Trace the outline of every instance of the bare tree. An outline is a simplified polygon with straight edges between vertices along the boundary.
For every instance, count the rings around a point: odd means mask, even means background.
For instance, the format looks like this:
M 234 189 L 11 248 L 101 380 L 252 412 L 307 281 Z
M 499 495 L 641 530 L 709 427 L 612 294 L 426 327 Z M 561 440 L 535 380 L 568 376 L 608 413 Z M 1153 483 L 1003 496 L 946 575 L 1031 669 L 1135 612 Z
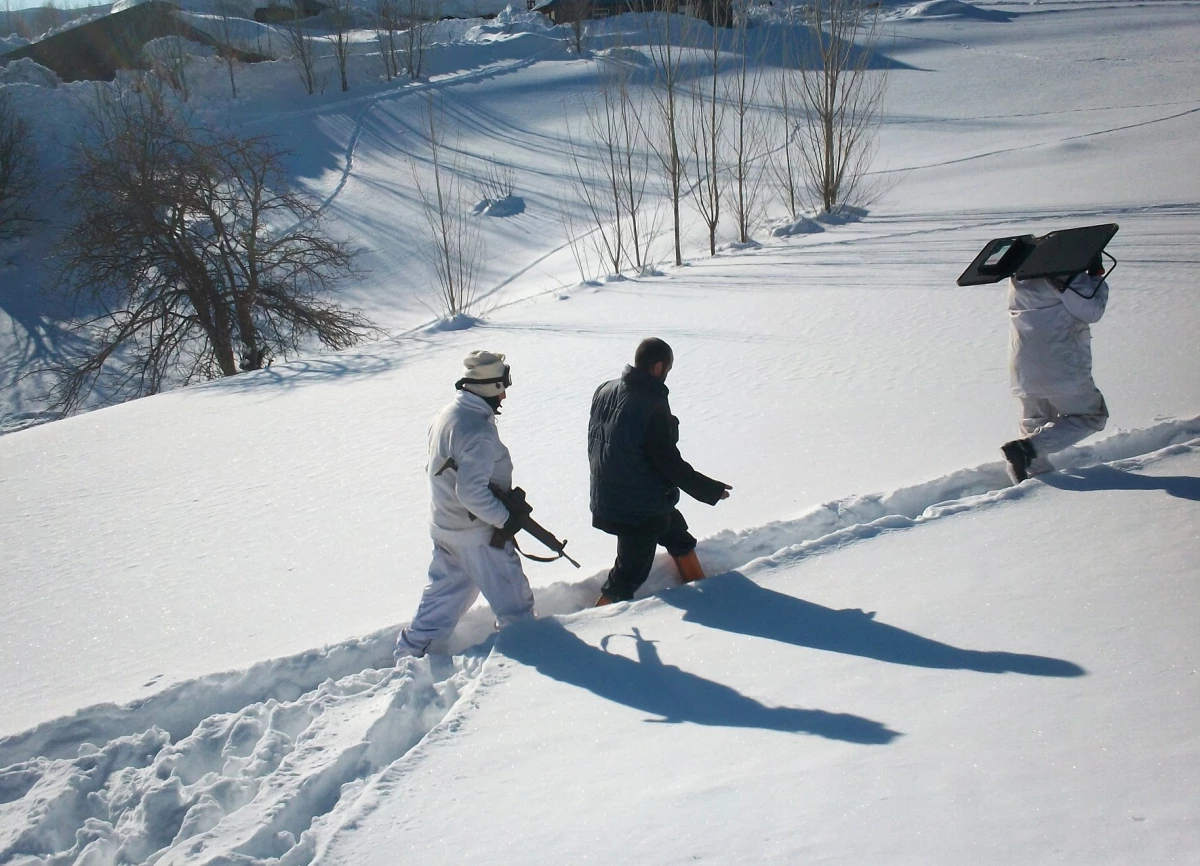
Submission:
M 14 13 L 12 0 L 4 0 L 4 19 L 3 28 L 0 32 L 11 33 L 26 39 L 31 39 L 36 35 L 26 18 L 26 14 L 19 12 Z
M 591 252 L 585 239 L 588 232 L 580 228 L 568 207 L 563 207 L 560 213 L 560 221 L 573 259 L 582 282 L 587 283 L 593 275 Z
M 805 181 L 802 171 L 803 162 L 799 149 L 796 131 L 803 111 L 803 105 L 798 96 L 797 83 L 800 72 L 797 65 L 799 55 L 795 23 L 791 19 L 792 6 L 788 8 L 788 21 L 781 29 L 781 62 L 779 67 L 769 78 L 768 87 L 773 103 L 772 119 L 774 123 L 772 135 L 776 137 L 770 167 L 775 184 L 791 218 L 795 218 L 799 213 L 805 188 Z
M 231 375 L 261 366 L 267 357 L 299 352 L 312 337 L 337 350 L 357 343 L 372 331 L 364 317 L 341 309 L 328 297 L 338 280 L 356 274 L 351 247 L 324 234 L 318 208 L 288 187 L 281 153 L 265 138 L 206 133 L 192 126 L 160 89 L 118 92 L 100 86 L 98 102 L 75 153 L 75 170 L 67 194 L 77 219 L 65 236 L 58 280 L 81 317 L 75 326 L 88 348 L 64 369 L 51 397 L 54 406 L 65 413 L 78 406 L 101 380 L 116 399 L 158 392 L 168 386 Z
M 761 195 L 762 169 L 761 163 L 766 154 L 764 117 L 752 99 L 760 88 L 762 73 L 762 52 L 752 44 L 748 15 L 743 8 L 735 19 L 733 30 L 736 50 L 734 68 L 727 84 L 726 95 L 731 115 L 729 132 L 730 160 L 730 206 L 737 231 L 738 242 L 749 242 L 752 223 L 758 213 Z
M 27 38 L 25 34 L 21 32 L 21 25 L 23 21 L 21 16 L 13 16 L 12 0 L 4 0 L 3 5 L 3 15 L 2 24 L 0 24 L 0 33 L 12 33 Z
M 421 0 L 398 0 L 402 12 L 405 29 L 401 44 L 401 56 L 404 70 L 412 81 L 419 79 L 423 73 L 424 61 L 430 38 L 430 28 L 425 19 Z
M 651 159 L 647 151 L 648 144 L 639 117 L 640 106 L 634 95 L 629 66 L 611 58 L 601 68 L 597 92 L 585 102 L 585 118 L 578 136 L 568 131 L 574 191 L 586 210 L 590 227 L 588 234 L 598 259 L 604 263 L 610 274 L 618 274 L 627 263 L 641 272 L 650 265 L 650 249 L 657 227 L 645 211 L 644 201 Z
M 811 0 L 812 30 L 799 77 L 800 95 L 805 109 L 798 128 L 798 141 L 809 193 L 825 212 L 856 203 L 864 192 L 862 184 L 873 155 L 875 138 L 882 115 L 887 71 L 872 69 L 881 33 L 880 18 L 866 0 Z M 861 45 L 855 45 L 855 35 L 861 35 Z
M 36 154 L 28 125 L 21 116 L 7 93 L 0 89 L 0 238 L 7 239 L 21 234 L 33 222 L 31 209 L 33 195 L 37 188 L 39 180 Z
M 620 60 L 608 62 L 600 74 L 600 84 L 607 92 L 606 101 L 615 105 L 615 119 L 614 130 L 617 136 L 616 148 L 620 174 L 619 183 L 621 212 L 628 225 L 628 242 L 626 249 L 630 264 L 640 273 L 651 267 L 651 248 L 660 231 L 658 211 L 648 212 L 645 203 L 645 194 L 650 171 L 651 156 L 649 152 L 649 142 L 642 121 L 644 103 L 633 86 L 632 68 Z M 615 44 L 619 57 L 621 44 L 619 38 Z
M 401 0 L 376 0 L 374 12 L 374 27 L 386 78 L 390 81 L 398 76 L 400 71 L 399 55 L 400 47 L 397 38 L 399 32 L 402 28 Z
M 437 282 L 437 313 L 446 318 L 460 314 L 469 314 L 477 302 L 479 271 L 484 252 L 478 225 L 468 211 L 468 204 L 454 150 L 448 153 L 444 145 L 444 116 L 435 96 L 430 93 L 423 119 L 423 131 L 429 147 L 429 165 L 432 170 L 432 177 L 425 176 L 416 162 L 412 164 L 413 177 L 432 242 L 431 260 Z
M 53 0 L 49 0 L 44 5 L 34 8 L 29 19 L 29 34 L 27 38 L 36 39 L 51 30 L 60 26 L 65 23 L 66 17 Z
M 326 0 L 327 19 L 330 27 L 330 33 L 328 37 L 339 74 L 341 89 L 344 93 L 349 90 L 348 69 L 348 60 L 351 49 L 350 35 L 353 24 L 354 0 Z
M 222 44 L 221 57 L 226 66 L 231 86 L 231 94 L 233 99 L 237 99 L 237 90 L 235 72 L 237 61 L 237 51 L 234 46 L 238 39 L 238 23 L 239 18 L 236 14 L 235 0 L 214 0 L 213 6 L 219 40 Z
M 689 152 L 690 188 L 693 200 L 707 228 L 710 254 L 715 256 L 717 231 L 720 220 L 724 188 L 722 163 L 725 103 L 720 85 L 722 68 L 721 53 L 721 28 L 712 27 L 712 40 L 706 52 L 706 75 L 697 78 L 691 89 L 690 120 L 686 135 Z
M 672 219 L 675 265 L 682 265 L 682 228 L 680 208 L 685 174 L 681 143 L 685 94 L 682 69 L 683 49 L 690 19 L 674 13 L 675 0 L 646 0 L 645 10 L 650 13 L 643 16 L 645 22 L 648 52 L 655 75 L 653 93 L 657 117 L 655 150 L 658 155 L 669 197 Z
M 302 8 L 298 0 L 291 0 L 292 17 L 281 27 L 284 42 L 307 93 L 312 96 L 319 88 L 323 89 L 323 79 L 318 70 L 318 59 L 316 51 L 316 41 L 303 22 Z
M 611 106 L 601 98 L 587 104 L 587 116 L 582 134 L 577 140 L 568 127 L 568 146 L 573 172 L 574 190 L 587 211 L 590 237 L 595 251 L 609 274 L 619 274 L 625 257 L 624 223 L 621 219 L 620 182 L 620 162 L 616 150 L 616 139 L 612 124 Z M 589 150 L 598 149 L 600 158 L 594 160 L 589 157 Z
M 578 56 L 584 56 L 587 51 L 588 37 L 589 33 L 588 21 L 592 16 L 595 5 L 595 0 L 567 0 L 560 7 L 559 16 L 568 24 L 568 36 L 567 40 L 568 48 Z
M 170 22 L 173 33 L 147 42 L 143 48 L 143 54 L 147 65 L 151 72 L 178 92 L 184 101 L 190 99 L 190 86 L 187 69 L 190 58 L 187 48 L 187 40 L 182 34 L 182 24 L 175 12 L 169 12 L 166 17 Z

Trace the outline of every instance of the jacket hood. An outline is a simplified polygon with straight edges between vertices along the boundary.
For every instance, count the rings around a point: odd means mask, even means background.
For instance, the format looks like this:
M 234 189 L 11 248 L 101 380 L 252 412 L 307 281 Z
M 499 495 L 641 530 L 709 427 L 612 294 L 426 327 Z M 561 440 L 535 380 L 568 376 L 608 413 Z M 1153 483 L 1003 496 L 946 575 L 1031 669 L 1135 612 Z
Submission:
M 466 390 L 459 390 L 456 395 L 456 403 L 460 406 L 471 411 L 487 417 L 494 417 L 496 413 L 493 408 L 486 399 Z

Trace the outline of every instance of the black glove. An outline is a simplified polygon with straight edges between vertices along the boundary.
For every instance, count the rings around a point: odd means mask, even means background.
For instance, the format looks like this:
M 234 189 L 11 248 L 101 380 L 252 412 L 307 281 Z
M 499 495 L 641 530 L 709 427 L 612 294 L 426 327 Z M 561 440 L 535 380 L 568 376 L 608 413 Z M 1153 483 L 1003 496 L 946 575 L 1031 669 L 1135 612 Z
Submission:
M 508 493 L 506 504 L 509 509 L 509 516 L 501 530 L 503 534 L 512 537 L 520 530 L 524 519 L 530 515 L 533 508 L 527 504 L 525 491 L 521 488 L 516 486 Z

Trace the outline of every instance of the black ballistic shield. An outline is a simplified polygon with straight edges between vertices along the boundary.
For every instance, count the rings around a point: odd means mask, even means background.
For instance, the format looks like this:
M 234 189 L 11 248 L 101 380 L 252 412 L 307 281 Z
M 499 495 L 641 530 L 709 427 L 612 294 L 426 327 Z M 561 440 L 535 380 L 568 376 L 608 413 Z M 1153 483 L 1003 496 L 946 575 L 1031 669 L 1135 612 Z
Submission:
M 956 282 L 960 287 L 993 283 L 1009 277 L 1023 280 L 1041 277 L 1064 277 L 1084 272 L 1117 232 L 1119 225 L 1112 223 L 1055 231 L 1040 237 L 1029 235 L 1003 237 L 990 240 Z

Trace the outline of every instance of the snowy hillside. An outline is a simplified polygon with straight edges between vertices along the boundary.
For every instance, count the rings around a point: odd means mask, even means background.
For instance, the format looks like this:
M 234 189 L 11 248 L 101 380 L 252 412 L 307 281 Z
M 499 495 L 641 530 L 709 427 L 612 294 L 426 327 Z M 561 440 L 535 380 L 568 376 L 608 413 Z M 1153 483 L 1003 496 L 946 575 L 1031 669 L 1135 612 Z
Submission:
M 938 2 L 893 11 L 884 50 L 893 63 L 875 167 L 884 192 L 861 220 L 782 238 L 770 233 L 789 216 L 773 201 L 755 233 L 762 246 L 708 254 L 701 224 L 690 224 L 683 267 L 582 284 L 565 237 L 562 213 L 575 211 L 566 141 L 601 61 L 568 53 L 561 33 L 524 18 L 443 25 L 427 83 L 378 82 L 365 32 L 352 91 L 306 96 L 285 64 L 244 67 L 235 102 L 222 68 L 195 61 L 197 115 L 287 139 L 293 177 L 322 202 L 337 231 L 364 247 L 369 276 L 344 291 L 391 335 L 386 340 L 38 425 L 36 382 L 16 378 L 55 344 L 35 294 L 45 237 L 6 248 L 0 298 L 7 435 L 0 436 L 0 863 L 656 863 L 1200 863 L 1200 679 L 1200 584 L 1200 291 L 1195 248 L 1200 231 L 1200 65 L 1196 3 L 1064 3 L 979 7 Z M 542 619 L 494 635 L 486 607 L 472 609 L 443 653 L 392 668 L 390 646 L 420 597 L 428 555 L 425 431 L 473 348 L 506 352 L 515 378 L 498 424 L 536 513 L 584 566 L 527 564 Z M 989 237 L 1117 221 L 1110 309 L 1093 330 L 1096 380 L 1112 412 L 1108 430 L 1057 458 L 1062 472 L 1010 487 L 997 448 L 1015 433 L 1017 403 L 1008 393 L 1005 287 L 957 288 L 955 279 Z M 589 525 L 585 433 L 590 394 L 652 333 L 675 346 L 671 393 L 685 458 L 735 487 L 726 503 L 682 505 L 712 579 L 677 588 L 664 555 L 638 602 L 590 610 L 615 548 Z M 477 325 L 455 330 L 434 324 L 411 177 L 418 110 L 430 91 L 443 98 L 467 169 L 511 168 L 524 212 L 485 220 L 487 302 Z M 41 108 L 38 135 L 66 142 L 82 88 L 14 84 L 15 99 Z M 609 47 L 630 23 L 626 16 L 606 23 Z

